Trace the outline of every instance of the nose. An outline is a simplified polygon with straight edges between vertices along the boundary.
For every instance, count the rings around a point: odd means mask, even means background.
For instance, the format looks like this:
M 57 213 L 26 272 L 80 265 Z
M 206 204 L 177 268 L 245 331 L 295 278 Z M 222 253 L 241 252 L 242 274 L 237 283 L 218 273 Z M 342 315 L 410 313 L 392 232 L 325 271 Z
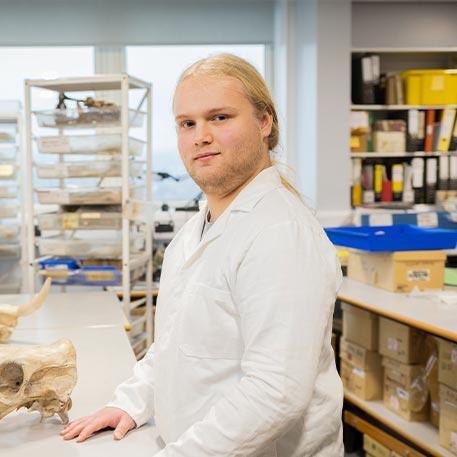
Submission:
M 206 123 L 199 123 L 198 125 L 197 123 L 195 130 L 194 145 L 198 147 L 206 145 L 211 144 L 213 140 L 213 138 L 209 125 Z

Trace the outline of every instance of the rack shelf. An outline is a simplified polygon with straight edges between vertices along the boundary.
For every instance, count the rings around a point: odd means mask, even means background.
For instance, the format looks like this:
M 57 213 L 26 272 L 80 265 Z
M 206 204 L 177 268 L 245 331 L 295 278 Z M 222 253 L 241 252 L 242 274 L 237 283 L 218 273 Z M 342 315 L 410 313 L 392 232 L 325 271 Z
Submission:
M 457 108 L 457 104 L 439 105 L 408 105 L 404 104 L 400 105 L 389 105 L 365 104 L 356 104 L 351 106 L 351 110 L 360 111 L 391 111 L 389 110 L 405 111 L 414 109 L 419 110 L 427 110 L 431 109 L 440 110 L 447 108 Z
M 90 285 L 91 281 L 80 278 L 93 278 L 93 287 L 103 282 L 100 278 L 108 277 L 112 269 L 117 269 L 111 284 L 121 284 L 123 311 L 130 321 L 135 318 L 131 313 L 131 291 L 142 272 L 146 271 L 145 317 L 146 331 L 136 336 L 132 344 L 138 355 L 146 350 L 152 342 L 152 226 L 144 221 L 131 221 L 126 215 L 129 202 L 133 199 L 141 200 L 146 207 L 152 205 L 152 90 L 150 84 L 125 73 L 45 80 L 25 80 L 26 139 L 28 192 L 27 199 L 27 213 L 31 215 L 29 235 L 28 282 L 30 293 L 35 290 L 37 268 L 42 260 L 62 260 L 71 270 L 73 282 L 69 281 L 69 286 L 75 284 Z M 32 95 L 39 92 L 37 88 L 56 91 L 56 98 L 63 93 L 104 91 L 103 97 L 114 101 L 99 108 L 75 108 L 34 110 Z M 129 106 L 130 90 L 139 90 L 141 98 L 137 106 Z M 42 231 L 40 238 L 36 237 L 34 228 L 37 219 Z M 143 139 L 130 137 L 130 128 L 140 133 Z M 53 212 L 43 215 L 44 207 Z M 54 253 L 53 259 L 42 255 Z M 99 265 L 99 270 L 94 270 L 94 265 Z M 48 268 L 54 268 L 54 264 L 48 264 Z M 102 161 L 99 157 L 108 154 Z
M 352 159 L 357 158 L 368 158 L 372 159 L 381 158 L 390 158 L 405 157 L 409 158 L 420 157 L 437 157 L 444 156 L 457 155 L 457 151 L 441 152 L 426 152 L 418 151 L 416 152 L 398 152 L 392 153 L 370 152 L 353 152 L 349 155 Z

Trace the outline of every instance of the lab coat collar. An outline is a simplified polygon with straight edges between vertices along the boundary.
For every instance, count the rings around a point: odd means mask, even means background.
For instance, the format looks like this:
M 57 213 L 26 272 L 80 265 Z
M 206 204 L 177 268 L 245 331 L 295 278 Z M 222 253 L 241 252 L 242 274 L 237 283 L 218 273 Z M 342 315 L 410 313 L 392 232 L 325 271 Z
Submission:
M 204 219 L 206 217 L 208 208 L 207 203 L 203 204 L 199 212 L 194 218 L 193 222 L 183 239 L 185 261 L 183 265 L 188 265 L 195 257 L 199 255 L 206 246 L 224 232 L 232 212 L 239 211 L 250 212 L 260 200 L 267 192 L 276 188 L 281 187 L 281 179 L 278 171 L 272 166 L 261 171 L 239 194 L 218 218 L 207 232 L 201 237 Z

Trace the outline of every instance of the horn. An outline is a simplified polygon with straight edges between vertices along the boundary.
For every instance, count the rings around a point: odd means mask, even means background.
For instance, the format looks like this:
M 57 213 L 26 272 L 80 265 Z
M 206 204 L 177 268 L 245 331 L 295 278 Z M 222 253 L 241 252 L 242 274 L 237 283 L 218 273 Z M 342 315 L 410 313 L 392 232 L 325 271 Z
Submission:
M 37 310 L 44 302 L 47 298 L 50 290 L 52 279 L 51 278 L 47 278 L 44 284 L 39 292 L 32 298 L 30 302 L 19 306 L 17 310 L 17 317 L 25 316 L 30 314 Z

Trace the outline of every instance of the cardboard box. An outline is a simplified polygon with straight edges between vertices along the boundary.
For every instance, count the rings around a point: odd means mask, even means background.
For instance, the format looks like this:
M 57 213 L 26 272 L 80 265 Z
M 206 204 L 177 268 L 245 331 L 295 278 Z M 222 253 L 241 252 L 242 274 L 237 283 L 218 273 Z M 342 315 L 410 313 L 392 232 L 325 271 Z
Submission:
M 374 400 L 382 398 L 382 369 L 380 366 L 378 370 L 373 371 L 369 371 L 352 365 L 341 358 L 340 371 L 341 378 L 344 386 L 351 393 L 364 400 Z
M 375 314 L 357 307 L 344 303 L 342 304 L 343 316 L 343 335 L 346 340 L 353 342 L 369 350 L 374 351 L 378 350 L 378 316 Z
M 369 284 L 395 292 L 410 292 L 415 286 L 421 290 L 428 289 L 442 289 L 444 281 L 444 268 L 446 256 L 445 251 L 408 251 L 388 253 L 373 253 L 355 250 L 350 250 L 348 260 L 348 277 Z
M 439 372 L 438 374 L 439 382 L 442 383 L 455 390 L 457 390 L 457 344 L 449 341 L 440 339 L 439 344 Z
M 406 364 L 415 364 L 424 362 L 426 357 L 425 350 L 425 340 L 426 334 L 422 331 L 390 319 L 380 317 L 379 322 L 379 352 L 383 355 L 399 361 Z
M 387 153 L 394 152 L 404 152 L 406 149 L 406 132 L 390 131 L 375 131 L 373 134 L 373 148 L 375 152 Z
M 440 414 L 439 437 L 440 445 L 457 455 L 457 390 L 452 389 L 442 383 L 440 386 Z
M 381 357 L 379 353 L 374 351 L 371 351 L 357 344 L 347 340 L 343 337 L 340 341 L 340 358 L 354 366 L 369 371 L 379 371 L 381 368 Z
M 381 444 L 377 441 L 365 433 L 363 436 L 363 448 L 370 456 L 377 457 L 391 457 L 391 452 L 388 448 Z
M 419 365 L 408 365 L 383 356 L 382 363 L 384 370 L 384 380 L 383 401 L 385 406 L 409 421 L 426 421 L 429 417 L 429 412 L 428 391 L 425 382 L 425 370 L 423 366 Z

